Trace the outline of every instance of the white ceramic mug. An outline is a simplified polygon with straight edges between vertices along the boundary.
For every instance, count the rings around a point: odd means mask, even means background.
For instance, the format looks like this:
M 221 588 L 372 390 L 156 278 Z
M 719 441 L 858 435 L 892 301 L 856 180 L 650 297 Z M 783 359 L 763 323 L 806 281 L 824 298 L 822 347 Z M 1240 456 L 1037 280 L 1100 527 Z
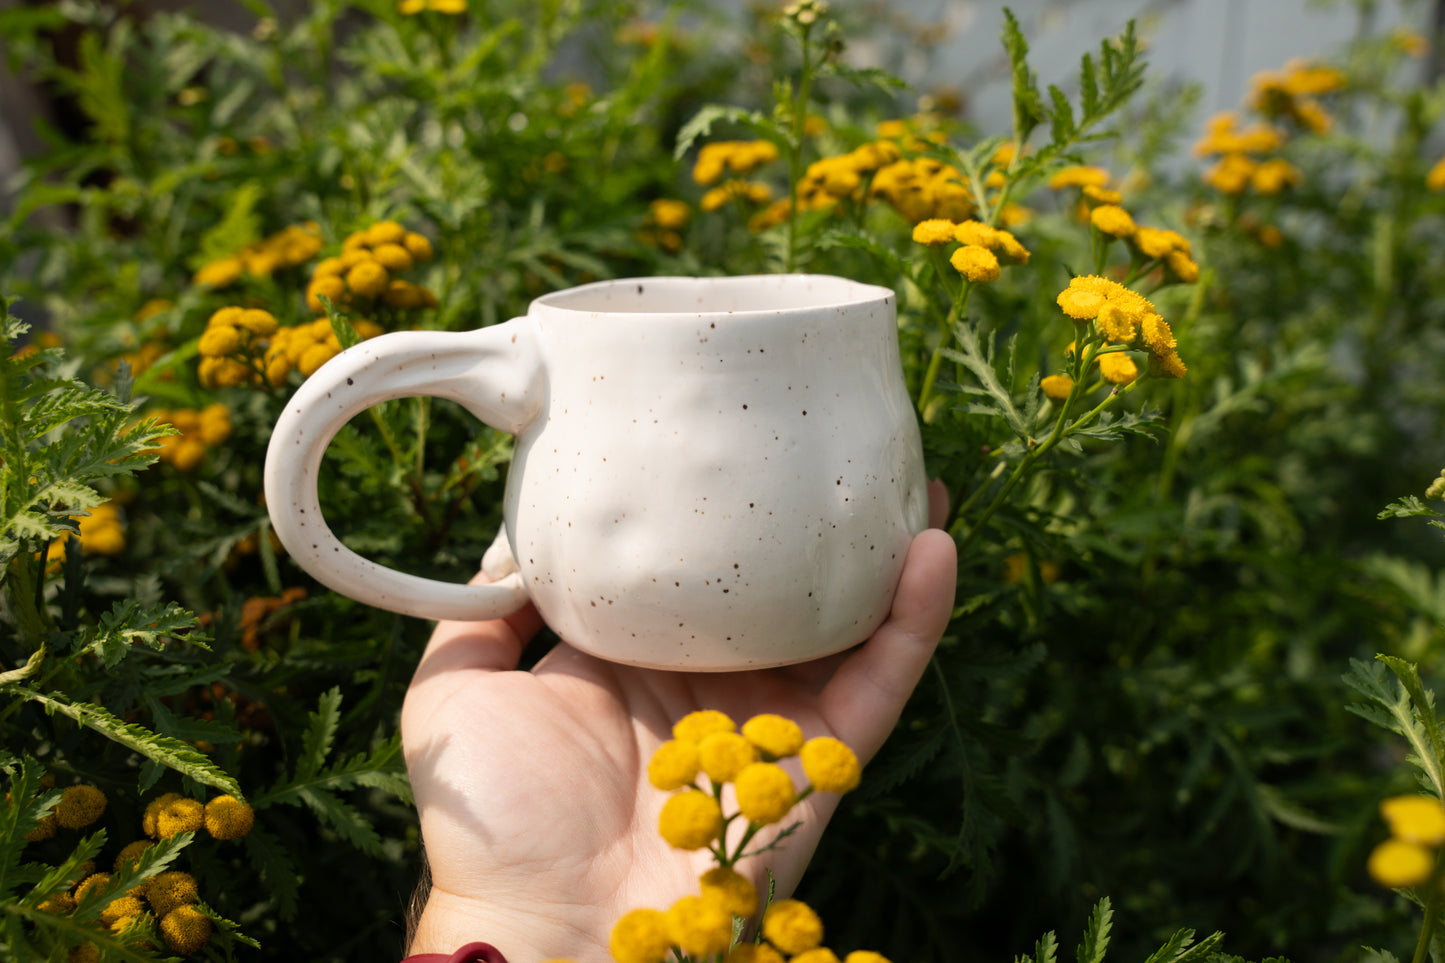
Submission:
M 926 483 L 919 434 L 899 359 L 894 292 L 841 278 L 813 275 L 609 280 L 552 293 L 533 301 L 526 316 L 468 332 L 396 332 L 362 342 L 332 359 L 300 386 L 276 424 L 267 455 L 264 489 L 276 532 L 295 561 L 328 587 L 378 607 L 428 619 L 488 619 L 511 613 L 530 600 L 562 639 L 601 658 L 642 666 L 703 671 L 757 668 L 805 661 L 843 650 L 866 639 L 887 615 L 910 540 L 927 525 Z M 415 394 L 451 398 L 488 424 L 518 436 L 502 505 L 516 572 L 491 585 L 461 585 L 415 577 L 375 564 L 344 547 L 322 520 L 316 479 L 328 442 L 351 417 L 382 401 Z

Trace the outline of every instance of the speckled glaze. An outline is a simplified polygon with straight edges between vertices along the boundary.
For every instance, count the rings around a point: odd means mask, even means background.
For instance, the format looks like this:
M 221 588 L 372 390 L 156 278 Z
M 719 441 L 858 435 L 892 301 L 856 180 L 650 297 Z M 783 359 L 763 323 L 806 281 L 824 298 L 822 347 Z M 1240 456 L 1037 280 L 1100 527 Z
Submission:
M 266 494 L 276 532 L 292 556 L 322 583 L 370 604 L 424 618 L 483 619 L 509 614 L 530 599 L 561 638 L 601 658 L 642 666 L 699 671 L 741 670 L 811 660 L 867 639 L 888 612 L 909 542 L 927 523 L 925 480 L 919 437 L 899 360 L 893 291 L 839 278 L 807 274 L 725 278 L 653 278 L 600 282 L 541 297 L 521 319 L 466 333 L 400 332 L 365 341 L 337 356 L 303 383 L 277 422 L 266 459 Z M 485 422 L 518 436 L 502 509 L 516 571 L 491 586 L 467 586 L 422 579 L 379 566 L 344 548 L 322 521 L 315 480 L 325 448 L 340 427 L 371 404 L 414 394 L 454 399 Z

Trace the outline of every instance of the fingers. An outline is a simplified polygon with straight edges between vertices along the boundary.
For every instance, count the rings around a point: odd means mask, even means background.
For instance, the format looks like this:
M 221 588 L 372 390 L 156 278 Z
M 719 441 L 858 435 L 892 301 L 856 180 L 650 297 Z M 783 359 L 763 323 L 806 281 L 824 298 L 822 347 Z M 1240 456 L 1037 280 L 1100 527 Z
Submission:
M 438 674 L 467 669 L 491 671 L 503 671 L 516 669 L 525 646 L 544 624 L 532 605 L 528 604 L 517 612 L 502 619 L 481 622 L 439 621 L 418 665 L 413 681 L 414 686 Z M 482 584 L 490 581 L 480 572 L 469 584 Z
M 957 551 L 951 536 L 932 528 L 918 535 L 911 544 L 889 617 L 868 642 L 845 660 L 822 693 L 821 710 L 830 727 L 866 761 L 881 747 L 918 682 L 946 628 L 952 613 L 956 579 Z

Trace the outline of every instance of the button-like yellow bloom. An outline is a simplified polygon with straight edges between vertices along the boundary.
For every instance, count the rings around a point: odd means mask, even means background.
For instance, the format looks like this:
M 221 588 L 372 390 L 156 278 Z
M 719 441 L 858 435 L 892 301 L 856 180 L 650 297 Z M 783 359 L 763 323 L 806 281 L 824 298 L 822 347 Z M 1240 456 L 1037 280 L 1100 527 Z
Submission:
M 986 247 L 974 244 L 965 244 L 953 253 L 949 262 L 966 278 L 972 282 L 986 282 L 997 280 L 1001 272 L 999 261 L 996 255 Z
M 700 884 L 704 894 L 712 894 L 733 916 L 750 917 L 758 910 L 759 898 L 756 887 L 744 876 L 732 869 L 718 866 L 700 876 Z
M 1367 860 L 1367 869 L 1371 877 L 1385 887 L 1400 888 L 1419 885 L 1427 881 L 1433 873 L 1435 858 L 1434 854 L 1424 846 L 1394 838 L 1383 841 L 1373 850 Z
M 665 791 L 672 791 L 691 784 L 696 778 L 699 767 L 699 754 L 696 742 L 677 740 L 668 740 L 660 745 L 651 758 L 648 765 L 648 780 L 655 788 Z
M 672 796 L 665 802 L 659 817 L 659 833 L 674 849 L 693 850 L 704 848 L 718 838 L 723 828 L 723 818 L 720 806 L 711 795 L 694 789 L 687 789 Z
M 795 755 L 801 748 L 804 742 L 803 732 L 796 722 L 776 714 L 759 714 L 746 721 L 741 728 L 742 735 L 763 753 L 775 759 Z
M 1178 378 L 1184 377 L 1187 372 L 1187 368 L 1177 353 L 1171 352 L 1163 356 L 1151 355 L 1150 360 L 1150 367 L 1152 372 L 1163 377 Z
M 210 262 L 198 270 L 193 277 L 193 282 L 198 285 L 213 288 L 226 287 L 239 279 L 245 269 L 242 260 L 238 257 L 227 257 Z
M 1137 378 L 1138 370 L 1136 363 L 1128 354 L 1121 352 L 1111 352 L 1100 356 L 1098 362 L 1101 374 L 1106 381 L 1116 384 L 1129 384 Z
M 1113 204 L 1102 204 L 1092 209 L 1090 216 L 1091 224 L 1102 233 L 1126 240 L 1134 234 L 1136 227 L 1131 215 L 1123 208 Z
M 94 823 L 105 811 L 107 800 L 103 792 L 93 785 L 83 784 L 66 788 L 54 811 L 59 826 L 68 829 L 78 829 Z
M 118 872 L 136 865 L 141 857 L 151 844 L 144 840 L 137 840 L 128 844 L 120 850 L 113 863 L 113 869 Z
M 388 242 L 376 246 L 373 250 L 373 256 L 375 260 L 390 271 L 403 271 L 410 270 L 414 264 L 413 258 L 409 251 L 402 244 L 394 242 Z
M 1051 175 L 1046 184 L 1052 189 L 1059 190 L 1071 187 L 1104 187 L 1110 179 L 1110 173 L 1102 167 L 1080 165 L 1067 167 Z
M 1141 326 L 1144 345 L 1153 355 L 1164 356 L 1173 352 L 1177 344 L 1170 325 L 1159 314 L 1152 314 L 1145 318 Z
M 861 778 L 861 768 L 856 755 L 851 748 L 836 738 L 823 736 L 810 739 L 801 749 L 800 758 L 805 774 L 816 790 L 828 792 L 843 793 L 856 788 Z
M 736 724 L 728 715 L 716 710 L 698 710 L 685 715 L 673 725 L 673 734 L 675 739 L 697 743 L 707 736 L 715 732 L 736 732 Z
M 609 947 L 613 957 L 618 963 L 663 963 L 671 945 L 664 913 L 655 909 L 642 908 L 629 911 L 618 920 L 611 931 Z
M 174 800 L 160 810 L 156 822 L 157 837 L 164 839 L 181 832 L 196 832 L 202 827 L 204 816 L 204 805 L 197 800 L 182 797 Z
M 158 821 L 160 812 L 172 802 L 182 798 L 179 793 L 167 792 L 148 803 L 143 812 L 142 819 L 142 830 L 149 836 L 153 838 L 158 837 Z
M 773 903 L 766 911 L 762 927 L 764 937 L 783 953 L 792 956 L 806 952 L 820 946 L 823 938 L 823 925 L 816 913 L 804 903 L 795 899 L 785 899 Z
M 144 905 L 136 896 L 124 895 L 113 900 L 102 909 L 99 918 L 101 923 L 107 926 L 112 926 L 120 921 L 144 912 Z
M 796 791 L 787 772 L 774 763 L 758 762 L 746 766 L 737 775 L 734 782 L 739 810 L 749 821 L 760 824 L 770 824 L 779 821 L 789 812 L 796 800 Z
M 1424 795 L 1413 794 L 1392 797 L 1380 803 L 1380 811 L 1393 836 L 1404 841 L 1429 846 L 1438 846 L 1445 842 L 1445 808 L 1438 799 Z
M 661 228 L 677 230 L 685 226 L 690 218 L 691 212 L 689 205 L 684 201 L 676 199 L 664 198 L 654 199 L 650 204 L 648 216 L 651 223 Z
M 912 234 L 912 239 L 917 243 L 928 245 L 939 245 L 946 244 L 954 240 L 957 227 L 952 221 L 945 219 L 927 219 L 915 225 Z
M 829 948 L 820 946 L 791 957 L 790 963 L 840 963 L 839 959 L 835 952 Z
M 142 888 L 145 897 L 157 917 L 163 917 L 178 907 L 195 903 L 199 900 L 197 884 L 194 877 L 184 871 L 168 870 L 154 876 L 145 883 Z
M 1250 175 L 1250 184 L 1257 193 L 1264 195 L 1278 194 L 1286 188 L 1298 184 L 1302 177 L 1300 170 L 1283 158 L 1274 158 L 1261 162 Z
M 254 810 L 249 804 L 230 795 L 220 795 L 208 801 L 204 806 L 203 823 L 206 829 L 214 838 L 224 840 L 238 839 L 248 834 L 254 825 Z
M 843 963 L 891 963 L 888 959 L 882 955 L 873 951 L 861 950 L 856 950 L 848 954 L 844 959 Z
M 698 743 L 699 765 L 715 785 L 732 781 L 743 768 L 757 760 L 757 752 L 754 746 L 740 734 L 728 732 L 719 732 L 708 735 Z
M 168 948 L 174 952 L 185 955 L 196 953 L 209 942 L 212 930 L 211 920 L 191 905 L 176 907 L 161 919 L 159 927 L 161 935 Z
M 1133 315 L 1117 302 L 1107 302 L 1099 309 L 1096 319 L 1099 329 L 1108 341 L 1127 344 L 1135 339 L 1137 332 Z
M 672 944 L 693 959 L 701 959 L 726 951 L 732 939 L 732 916 L 718 899 L 705 895 L 698 896 L 685 896 L 676 901 L 665 914 L 668 935 Z
M 1066 375 L 1050 375 L 1041 379 L 1040 386 L 1045 395 L 1055 400 L 1062 401 L 1067 400 L 1072 390 L 1074 382 L 1072 378 Z
M 357 264 L 348 271 L 345 277 L 345 284 L 352 292 L 364 297 L 376 297 L 385 291 L 390 280 L 390 276 L 386 268 L 377 261 L 369 259 Z

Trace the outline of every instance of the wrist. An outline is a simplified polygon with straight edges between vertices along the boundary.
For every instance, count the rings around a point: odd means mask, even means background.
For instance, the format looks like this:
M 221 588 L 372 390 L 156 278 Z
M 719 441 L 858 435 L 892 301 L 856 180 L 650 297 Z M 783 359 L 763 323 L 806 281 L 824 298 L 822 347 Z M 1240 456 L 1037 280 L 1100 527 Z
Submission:
M 450 954 L 466 944 L 481 941 L 491 944 L 511 963 L 541 963 L 545 961 L 563 959 L 584 963 L 603 963 L 610 960 L 606 933 L 594 934 L 578 922 L 592 915 L 591 907 L 560 905 L 552 908 L 559 913 L 575 913 L 580 920 L 562 919 L 531 907 L 523 911 L 497 903 L 486 903 L 433 888 L 418 921 L 408 954 Z

